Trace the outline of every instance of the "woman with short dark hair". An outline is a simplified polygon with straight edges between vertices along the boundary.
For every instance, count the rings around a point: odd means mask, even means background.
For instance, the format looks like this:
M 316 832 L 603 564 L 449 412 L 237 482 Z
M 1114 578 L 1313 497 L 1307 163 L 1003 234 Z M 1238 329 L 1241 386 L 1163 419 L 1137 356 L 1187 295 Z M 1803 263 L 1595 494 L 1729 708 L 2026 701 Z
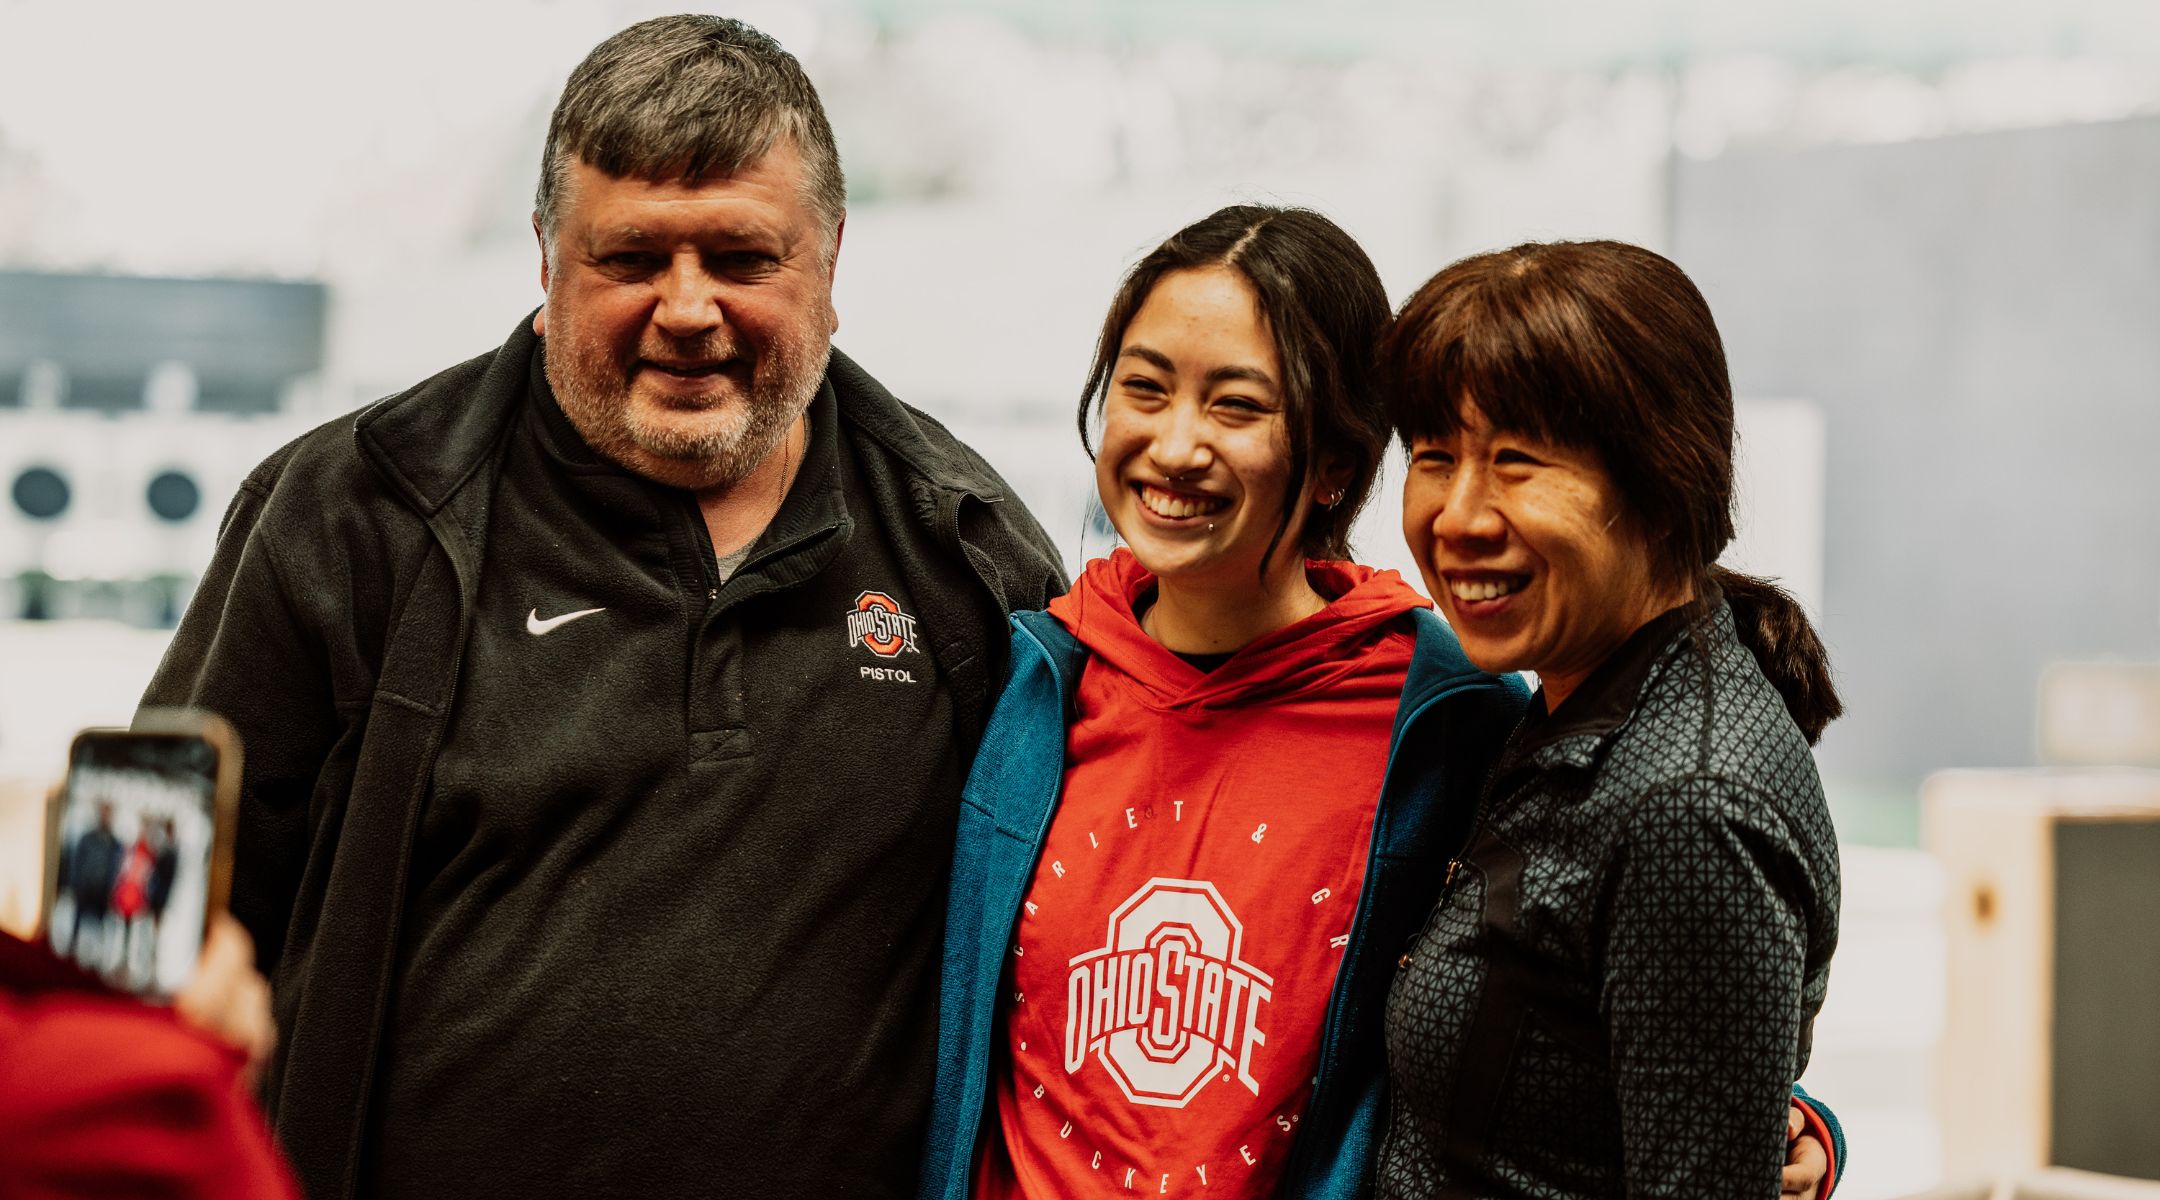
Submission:
M 1840 710 L 1821 645 L 1797 603 L 1774 586 L 1715 565 L 1733 535 L 1733 403 L 1721 342 L 1703 297 L 1675 264 L 1638 246 L 1592 242 L 1524 245 L 1444 269 L 1407 301 L 1379 356 L 1395 425 L 1412 451 L 1403 529 L 1468 658 L 1487 671 L 1534 671 L 1542 686 L 1488 779 L 1466 847 L 1447 865 L 1442 895 L 1391 989 L 1386 1021 L 1394 1104 L 1379 1158 L 1380 1195 L 1412 1197 L 1776 1196 L 1786 1154 L 1788 1085 L 1804 1068 L 1836 938 L 1839 862 L 1810 745 Z

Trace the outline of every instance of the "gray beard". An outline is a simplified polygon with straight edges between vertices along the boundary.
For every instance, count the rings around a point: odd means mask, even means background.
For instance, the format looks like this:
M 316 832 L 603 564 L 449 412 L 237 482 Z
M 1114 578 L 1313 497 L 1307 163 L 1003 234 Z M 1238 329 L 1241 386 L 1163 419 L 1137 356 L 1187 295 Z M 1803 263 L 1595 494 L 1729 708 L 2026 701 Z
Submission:
M 572 341 L 553 337 L 542 339 L 545 374 L 566 417 L 595 452 L 629 470 L 665 485 L 703 491 L 731 488 L 753 473 L 779 444 L 807 408 L 822 382 L 823 355 L 815 359 L 793 346 L 776 347 L 754 368 L 747 410 L 735 424 L 703 434 L 640 426 L 631 419 L 628 381 L 607 353 L 586 354 Z

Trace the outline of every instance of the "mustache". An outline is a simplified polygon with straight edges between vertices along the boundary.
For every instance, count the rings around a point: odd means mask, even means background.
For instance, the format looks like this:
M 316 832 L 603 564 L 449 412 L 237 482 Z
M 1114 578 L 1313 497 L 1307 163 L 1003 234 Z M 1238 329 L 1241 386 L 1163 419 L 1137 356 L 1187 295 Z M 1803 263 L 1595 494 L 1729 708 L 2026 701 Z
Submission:
M 639 344 L 636 359 L 672 363 L 696 362 L 713 363 L 748 357 L 734 338 L 713 334 L 686 338 L 651 337 Z

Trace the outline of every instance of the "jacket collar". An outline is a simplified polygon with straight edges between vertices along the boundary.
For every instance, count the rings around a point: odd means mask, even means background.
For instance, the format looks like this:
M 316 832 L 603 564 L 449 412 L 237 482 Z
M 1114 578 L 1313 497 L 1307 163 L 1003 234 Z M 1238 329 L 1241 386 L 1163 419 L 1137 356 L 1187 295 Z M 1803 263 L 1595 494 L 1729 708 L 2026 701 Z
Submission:
M 1532 701 L 1508 758 L 1517 762 L 1526 761 L 1548 769 L 1563 766 L 1590 768 L 1607 741 L 1631 721 L 1654 675 L 1687 643 L 1689 634 L 1703 627 L 1731 629 L 1732 618 L 1714 584 L 1702 595 L 1651 619 L 1627 638 L 1554 710 L 1547 712 L 1542 689 Z
M 1010 615 L 1012 624 L 1039 645 L 1044 652 L 1046 665 L 1054 671 L 1062 689 L 1065 721 L 1069 726 L 1079 678 L 1087 657 L 1086 648 L 1063 623 L 1046 611 L 1019 611 Z
M 370 406 L 355 421 L 355 436 L 362 452 L 424 515 L 435 515 L 489 460 L 524 397 L 530 361 L 538 341 L 528 314 L 499 349 L 438 374 L 406 391 Z
M 1006 500 L 1005 489 L 987 463 L 946 432 L 938 421 L 900 402 L 887 389 L 837 348 L 830 352 L 826 374 L 837 395 L 842 419 L 856 427 L 931 485 L 949 491 L 962 492 L 990 503 Z M 925 432 L 926 426 L 944 436 L 934 442 Z
M 355 436 L 363 453 L 421 513 L 432 516 L 487 464 L 526 396 L 530 366 L 540 342 L 529 314 L 512 331 L 502 346 L 366 408 L 354 422 Z M 926 435 L 925 426 L 942 429 L 930 418 L 907 407 L 843 353 L 834 348 L 827 363 L 827 378 L 836 394 L 842 416 L 933 486 L 995 502 L 1006 496 L 987 465 L 952 441 L 940 446 Z
M 1413 657 L 1405 682 L 1403 701 L 1398 711 L 1396 735 L 1400 739 L 1407 723 L 1425 703 L 1465 684 L 1485 684 L 1493 682 L 1494 677 L 1476 667 L 1465 655 L 1456 636 L 1433 610 L 1426 608 L 1412 611 L 1416 639 Z

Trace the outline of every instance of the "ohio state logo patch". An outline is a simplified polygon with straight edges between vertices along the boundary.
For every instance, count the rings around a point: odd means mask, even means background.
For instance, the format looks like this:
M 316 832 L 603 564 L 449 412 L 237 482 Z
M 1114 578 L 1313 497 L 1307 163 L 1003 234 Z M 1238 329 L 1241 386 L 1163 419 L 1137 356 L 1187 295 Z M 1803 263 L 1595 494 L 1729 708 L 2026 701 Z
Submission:
M 1214 885 L 1200 881 L 1154 878 L 1110 913 L 1106 946 L 1070 959 L 1063 1061 L 1068 1075 L 1080 1070 L 1091 1052 L 1134 1104 L 1183 1109 L 1220 1072 L 1234 1071 L 1237 1081 L 1257 1096 L 1261 1088 L 1252 1073 L 1254 1054 L 1268 1042 L 1260 1022 L 1274 986 L 1272 978 L 1241 960 L 1242 926 Z
M 882 658 L 893 658 L 904 652 L 918 652 L 915 618 L 903 612 L 897 601 L 885 593 L 875 590 L 861 592 L 847 616 L 847 627 L 850 648 L 860 645 Z

